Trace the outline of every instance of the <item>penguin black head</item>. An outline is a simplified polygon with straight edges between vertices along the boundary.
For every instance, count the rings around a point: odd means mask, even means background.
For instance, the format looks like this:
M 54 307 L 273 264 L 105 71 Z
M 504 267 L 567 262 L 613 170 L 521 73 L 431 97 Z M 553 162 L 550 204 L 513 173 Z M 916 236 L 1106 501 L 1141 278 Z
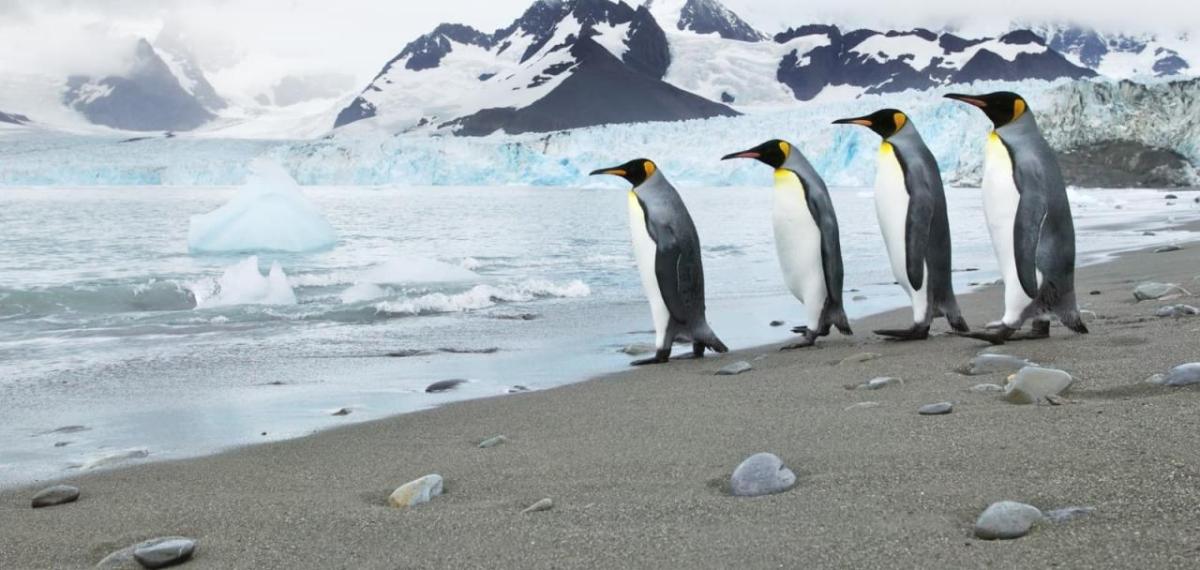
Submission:
M 946 98 L 957 100 L 978 107 L 984 112 L 997 128 L 1002 127 L 1018 119 L 1028 111 L 1028 106 L 1025 100 L 1017 93 L 1003 91 L 982 95 L 946 94 Z
M 746 158 L 758 160 L 776 169 L 781 168 L 792 152 L 792 145 L 786 141 L 775 139 L 745 151 L 730 154 L 722 157 L 722 161 L 737 158 Z
M 652 176 L 658 169 L 656 164 L 652 161 L 648 159 L 640 158 L 615 167 L 598 169 L 590 173 L 590 175 L 612 175 L 621 177 L 628 181 L 635 187 L 639 186 Z
M 884 109 L 862 117 L 835 120 L 832 124 L 854 124 L 867 127 L 885 139 L 889 138 L 901 130 L 909 122 L 906 114 L 896 109 Z

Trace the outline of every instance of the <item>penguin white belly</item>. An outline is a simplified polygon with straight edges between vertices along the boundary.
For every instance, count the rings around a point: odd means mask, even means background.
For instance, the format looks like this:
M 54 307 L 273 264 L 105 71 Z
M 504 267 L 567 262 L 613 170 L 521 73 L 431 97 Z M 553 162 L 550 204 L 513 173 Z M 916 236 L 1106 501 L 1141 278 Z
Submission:
M 1014 225 L 1021 195 L 1016 187 L 1011 158 L 1005 146 L 997 134 L 991 133 L 987 142 L 982 186 L 984 213 L 991 239 L 1005 287 L 1005 311 L 1002 319 L 1005 324 L 1012 326 L 1019 324 L 1021 314 L 1032 301 L 1021 286 L 1017 270 L 1014 248 Z M 1041 275 L 1038 271 L 1037 278 L 1040 286 Z
M 910 295 L 915 323 L 921 323 L 925 321 L 928 306 L 928 297 L 926 291 L 928 280 L 926 267 L 921 289 L 914 289 L 909 281 L 907 271 L 906 231 L 909 197 L 902 168 L 891 143 L 884 142 L 880 149 L 875 188 L 875 201 L 878 218 L 895 279 Z
M 777 252 L 785 283 L 794 296 L 806 305 L 807 327 L 814 330 L 818 328 L 827 295 L 821 249 L 822 238 L 820 230 L 808 207 L 803 184 L 793 172 L 781 169 L 776 171 L 772 219 Z
M 656 345 L 657 349 L 669 348 L 671 340 L 665 339 L 666 330 L 670 315 L 660 290 L 655 270 L 657 247 L 648 230 L 644 213 L 636 194 L 631 191 L 628 197 L 632 244 L 644 291 L 649 302 L 656 335 Z

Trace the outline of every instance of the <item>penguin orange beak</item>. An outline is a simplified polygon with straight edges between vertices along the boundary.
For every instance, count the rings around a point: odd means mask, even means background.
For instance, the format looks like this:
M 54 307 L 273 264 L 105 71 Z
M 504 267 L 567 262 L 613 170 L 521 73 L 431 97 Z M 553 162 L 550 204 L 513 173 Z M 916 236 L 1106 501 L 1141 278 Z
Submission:
M 593 171 L 588 176 L 603 175 L 611 175 L 623 177 L 627 175 L 627 171 L 623 169 L 615 167 L 610 168 L 604 168 Z
M 847 118 L 835 120 L 832 124 L 851 124 L 858 125 L 866 127 L 872 127 L 873 123 L 871 120 L 864 117 L 860 117 L 858 118 Z
M 987 102 L 977 97 L 960 94 L 947 94 L 943 96 L 949 99 L 960 101 L 974 106 L 979 108 L 983 108 L 987 107 Z
M 740 159 L 760 159 L 762 155 L 756 151 L 741 151 L 743 152 L 732 153 L 724 156 L 721 160 Z

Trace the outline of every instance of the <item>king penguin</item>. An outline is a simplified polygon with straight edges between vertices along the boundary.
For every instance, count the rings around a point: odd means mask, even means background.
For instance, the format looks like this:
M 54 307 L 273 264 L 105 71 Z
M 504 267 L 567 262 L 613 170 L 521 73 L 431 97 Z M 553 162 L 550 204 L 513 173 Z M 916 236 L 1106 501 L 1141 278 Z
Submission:
M 727 155 L 721 160 L 738 158 L 755 159 L 775 168 L 775 186 L 772 217 L 777 253 L 785 283 L 796 298 L 806 305 L 807 324 L 792 331 L 803 335 L 800 341 L 783 346 L 784 350 L 813 346 L 819 336 L 827 336 L 834 325 L 843 334 L 852 334 L 842 303 L 843 267 L 837 218 L 829 193 L 822 179 L 801 152 L 787 141 L 772 140 L 749 150 Z
M 703 270 L 699 237 L 686 207 L 678 193 L 652 161 L 645 159 L 636 159 L 620 166 L 593 171 L 591 175 L 616 175 L 634 185 L 628 196 L 628 204 L 633 247 L 644 291 L 649 301 L 656 334 L 656 353 L 654 357 L 633 362 L 634 366 L 668 362 L 675 339 L 684 339 L 693 342 L 693 357 L 702 357 L 706 348 L 721 353 L 729 351 L 707 324 Z
M 928 338 L 933 317 L 944 316 L 955 331 L 966 332 L 970 330 L 959 309 L 951 282 L 951 244 L 945 197 L 939 168 L 912 121 L 902 111 L 885 109 L 867 116 L 836 120 L 834 124 L 853 124 L 868 127 L 883 138 L 879 153 L 875 189 L 876 211 L 895 278 L 910 296 L 914 323 L 909 329 L 873 331 L 877 334 L 896 340 L 920 340 Z
M 1005 286 L 1005 310 L 998 327 L 988 331 L 971 333 L 967 336 L 999 344 L 1011 340 L 1049 337 L 1049 314 L 1057 315 L 1065 326 L 1080 334 L 1089 332 L 1079 314 L 1074 286 L 1075 240 L 1071 211 L 1059 165 L 1053 151 L 1043 136 L 1027 103 L 1021 96 L 1009 91 L 975 96 L 951 94 L 945 96 L 978 107 L 995 124 L 987 142 L 982 186 L 984 213 Z M 1033 319 L 1031 333 L 1017 333 L 1027 319 Z

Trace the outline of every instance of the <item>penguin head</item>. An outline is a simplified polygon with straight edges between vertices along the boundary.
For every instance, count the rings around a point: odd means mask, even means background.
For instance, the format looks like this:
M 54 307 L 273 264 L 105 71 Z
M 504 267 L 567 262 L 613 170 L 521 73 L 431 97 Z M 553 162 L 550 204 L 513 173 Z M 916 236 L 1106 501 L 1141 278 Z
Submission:
M 1017 93 L 1003 91 L 982 95 L 947 94 L 946 98 L 957 100 L 977 107 L 984 112 L 997 128 L 1002 127 L 1015 121 L 1028 112 L 1028 106 L 1025 100 Z
M 615 167 L 598 169 L 589 174 L 593 176 L 598 175 L 611 175 L 618 176 L 625 179 L 635 187 L 639 186 L 652 176 L 658 169 L 656 164 L 652 161 L 648 159 L 640 158 Z
M 886 140 L 901 130 L 909 121 L 906 114 L 896 109 L 883 109 L 872 114 L 860 117 L 835 120 L 833 124 L 854 124 L 867 127 Z
M 778 169 L 782 167 L 792 152 L 792 145 L 786 141 L 775 139 L 748 150 L 727 155 L 721 158 L 725 160 L 740 158 L 756 159 L 776 169 Z

